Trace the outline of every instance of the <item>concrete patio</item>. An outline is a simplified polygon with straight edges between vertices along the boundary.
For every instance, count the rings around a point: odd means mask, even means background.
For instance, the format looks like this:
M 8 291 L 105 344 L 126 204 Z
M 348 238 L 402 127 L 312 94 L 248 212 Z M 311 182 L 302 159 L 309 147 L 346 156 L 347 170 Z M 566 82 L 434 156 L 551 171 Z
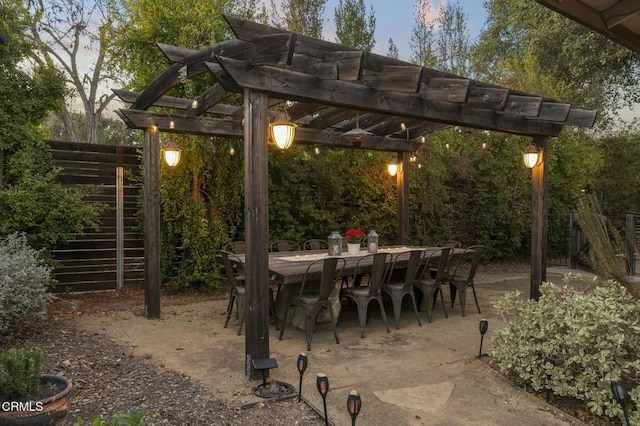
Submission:
M 432 323 L 426 322 L 426 313 L 421 313 L 423 326 L 419 327 L 411 310 L 407 309 L 402 312 L 400 329 L 386 333 L 379 311 L 374 307 L 365 339 L 360 337 L 355 307 L 344 306 L 338 325 L 341 342 L 336 344 L 329 325 L 319 325 L 313 338 L 312 351 L 308 352 L 309 365 L 303 379 L 303 394 L 309 403 L 322 411 L 322 402 L 315 383 L 317 373 L 326 373 L 331 384 L 327 400 L 329 419 L 335 425 L 349 425 L 351 421 L 346 409 L 347 396 L 353 388 L 362 396 L 362 410 L 357 423 L 364 425 L 555 425 L 578 425 L 582 424 L 522 390 L 515 387 L 477 358 L 480 338 L 478 324 L 483 317 L 489 321 L 489 330 L 484 340 L 484 353 L 491 344 L 491 333 L 502 325 L 491 304 L 507 291 L 518 290 L 528 296 L 529 276 L 523 272 L 498 276 L 479 270 L 476 286 L 483 314 L 478 314 L 471 295 L 467 302 L 467 317 L 461 317 L 459 306 L 449 309 L 449 319 L 445 318 L 439 306 L 435 309 Z M 155 361 L 201 381 L 214 396 L 238 407 L 260 401 L 250 389 L 260 383 L 247 380 L 244 374 L 244 334 L 236 336 L 234 319 L 226 330 L 222 327 L 227 300 L 218 299 L 164 308 L 162 320 L 149 320 L 132 312 L 121 312 L 82 321 L 81 326 L 90 331 L 109 334 L 116 341 L 132 346 L 137 353 L 150 355 Z M 275 327 L 270 328 L 270 350 L 280 367 L 271 371 L 270 379 L 286 382 L 298 387 L 297 356 L 307 348 L 303 331 L 287 327 L 283 341 L 278 341 Z M 549 267 L 547 280 L 559 283 L 567 270 Z

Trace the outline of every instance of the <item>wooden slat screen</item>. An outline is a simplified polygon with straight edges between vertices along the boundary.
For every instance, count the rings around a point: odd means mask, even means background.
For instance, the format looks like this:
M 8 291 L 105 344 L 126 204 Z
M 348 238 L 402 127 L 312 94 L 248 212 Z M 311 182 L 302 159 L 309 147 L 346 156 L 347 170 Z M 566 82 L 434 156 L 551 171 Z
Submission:
M 58 283 L 55 292 L 73 292 L 117 289 L 116 276 L 116 167 L 123 166 L 124 172 L 124 285 L 144 285 L 144 239 L 135 217 L 138 211 L 137 198 L 141 190 L 140 183 L 130 178 L 141 174 L 140 164 L 141 158 L 137 148 L 131 147 L 52 141 L 48 141 L 55 165 L 62 168 L 57 180 L 65 186 L 81 188 L 88 194 L 84 199 L 88 202 L 99 202 L 108 206 L 100 217 L 100 226 L 98 230 L 88 229 L 74 240 L 52 250 L 53 257 L 60 263 L 54 271 Z

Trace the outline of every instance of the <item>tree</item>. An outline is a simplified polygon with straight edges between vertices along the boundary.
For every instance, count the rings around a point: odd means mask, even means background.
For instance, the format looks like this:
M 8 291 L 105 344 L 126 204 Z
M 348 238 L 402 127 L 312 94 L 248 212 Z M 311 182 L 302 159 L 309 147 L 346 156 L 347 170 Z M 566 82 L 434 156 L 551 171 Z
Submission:
M 467 16 L 458 2 L 446 2 L 446 4 L 441 4 L 438 16 L 436 19 L 437 30 L 435 36 L 435 52 L 437 60 L 435 67 L 459 75 L 468 76 L 471 64 L 470 60 L 473 47 L 467 25 Z
M 399 50 L 392 38 L 389 38 L 388 43 L 388 51 L 387 55 L 393 58 L 398 59 L 399 55 Z
M 410 43 L 412 53 L 411 60 L 415 63 L 460 75 L 469 75 L 471 66 L 471 54 L 473 47 L 467 25 L 467 16 L 457 2 L 441 4 L 436 17 L 431 19 L 431 7 L 428 0 L 417 0 L 415 4 L 415 20 L 414 30 Z
M 271 13 L 274 18 L 274 25 L 284 26 L 287 30 L 319 39 L 322 38 L 323 18 L 324 10 L 327 0 L 283 0 L 281 5 L 282 15 L 278 13 L 277 8 L 272 0 L 271 3 Z
M 411 56 L 411 61 L 416 64 L 423 66 L 430 66 L 435 64 L 434 41 L 434 24 L 431 18 L 431 6 L 428 0 L 416 0 L 414 8 L 414 13 L 415 23 L 412 36 L 410 40 Z
M 114 10 L 110 0 L 27 0 L 33 19 L 29 27 L 30 38 L 35 44 L 34 59 L 41 64 L 54 64 L 63 70 L 66 82 L 71 89 L 70 100 L 80 99 L 85 116 L 86 138 L 87 143 L 98 143 L 100 119 L 115 95 L 106 90 L 106 86 L 120 85 L 121 79 L 112 64 L 110 39 L 106 36 L 112 28 Z M 70 105 L 61 109 L 60 114 L 70 140 L 79 141 L 73 125 L 70 111 L 74 107 Z M 88 58 L 92 63 L 84 67 L 83 62 Z
M 26 232 L 29 243 L 36 248 L 52 248 L 87 227 L 96 225 L 97 210 L 83 201 L 81 193 L 64 188 L 55 181 L 57 173 L 44 140 L 43 122 L 50 112 L 59 110 L 64 105 L 65 84 L 62 74 L 51 64 L 36 65 L 27 73 L 20 64 L 32 55 L 31 47 L 25 35 L 29 22 L 28 11 L 21 0 L 10 0 L 0 4 L 0 33 L 8 34 L 8 43 L 0 46 L 0 235 L 7 235 L 14 232 Z
M 334 13 L 336 28 L 336 41 L 343 45 L 353 47 L 363 51 L 370 52 L 375 45 L 375 40 L 374 36 L 376 21 L 373 8 L 371 5 L 368 16 L 365 12 L 364 0 L 339 0 L 339 5 L 335 8 Z
M 209 290 L 219 285 L 217 251 L 227 243 L 243 220 L 241 196 L 243 170 L 240 155 L 228 155 L 230 147 L 238 150 L 237 142 L 218 138 L 206 138 L 191 136 L 162 134 L 161 139 L 170 138 L 179 144 L 183 152 L 179 167 L 169 168 L 163 163 L 160 171 L 161 217 L 161 267 L 163 284 L 174 284 L 180 287 L 196 287 Z M 228 39 L 231 34 L 222 14 L 235 12 L 251 15 L 251 1 L 235 4 L 229 0 L 202 1 L 196 0 L 177 2 L 170 0 L 122 0 L 112 36 L 117 62 L 129 79 L 129 88 L 141 91 L 167 68 L 167 60 L 154 44 L 159 42 L 194 49 L 200 49 Z M 211 84 L 210 75 L 201 75 L 174 88 L 168 95 L 188 99 L 199 95 Z
M 487 3 L 488 12 L 487 29 L 482 32 L 475 55 L 475 67 L 483 78 L 498 81 L 510 78 L 510 70 L 501 65 L 507 61 L 514 63 L 530 55 L 538 61 L 539 67 L 555 86 L 566 88 L 563 99 L 582 108 L 600 110 L 599 118 L 604 119 L 620 106 L 640 100 L 639 79 L 640 55 L 623 48 L 605 37 L 534 2 L 527 0 L 492 0 Z

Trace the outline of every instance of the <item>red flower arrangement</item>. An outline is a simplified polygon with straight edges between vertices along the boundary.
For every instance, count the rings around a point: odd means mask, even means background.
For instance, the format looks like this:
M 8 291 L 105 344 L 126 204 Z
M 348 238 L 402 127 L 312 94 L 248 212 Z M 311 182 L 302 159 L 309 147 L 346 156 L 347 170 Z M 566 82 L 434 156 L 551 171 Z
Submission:
M 354 229 L 350 229 L 346 232 L 345 237 L 348 243 L 353 244 L 361 244 L 364 240 L 366 236 L 365 232 L 360 228 L 352 228 Z

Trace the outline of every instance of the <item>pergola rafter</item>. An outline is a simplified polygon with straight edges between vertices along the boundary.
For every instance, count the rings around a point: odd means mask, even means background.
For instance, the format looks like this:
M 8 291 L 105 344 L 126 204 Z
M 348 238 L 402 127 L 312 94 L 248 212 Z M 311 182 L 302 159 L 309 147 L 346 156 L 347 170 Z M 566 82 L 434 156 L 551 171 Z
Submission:
M 115 94 L 132 106 L 117 112 L 130 128 L 145 129 L 145 248 L 145 276 L 147 317 L 159 317 L 159 220 L 158 181 L 159 131 L 221 137 L 243 138 L 245 147 L 245 209 L 247 305 L 251 313 L 246 320 L 247 375 L 254 376 L 250 360 L 268 357 L 268 288 L 261 284 L 268 280 L 268 216 L 266 147 L 269 121 L 284 108 L 297 126 L 295 143 L 329 147 L 379 150 L 397 153 L 400 170 L 397 176 L 398 200 L 398 244 L 408 242 L 408 171 L 409 154 L 415 152 L 424 136 L 454 126 L 459 126 L 531 136 L 542 151 L 543 160 L 534 170 L 534 226 L 532 230 L 532 297 L 536 297 L 537 286 L 546 278 L 546 164 L 548 138 L 557 136 L 565 125 L 591 127 L 596 117 L 596 111 L 576 109 L 567 103 L 490 84 L 294 33 L 232 17 L 225 17 L 236 38 L 199 50 L 161 44 L 157 45 L 172 64 L 140 93 L 116 89 Z M 194 99 L 185 99 L 167 95 L 176 87 L 207 73 L 215 82 Z M 354 145 L 341 135 L 357 126 L 374 135 Z M 237 106 L 238 94 L 242 96 L 243 105 Z

